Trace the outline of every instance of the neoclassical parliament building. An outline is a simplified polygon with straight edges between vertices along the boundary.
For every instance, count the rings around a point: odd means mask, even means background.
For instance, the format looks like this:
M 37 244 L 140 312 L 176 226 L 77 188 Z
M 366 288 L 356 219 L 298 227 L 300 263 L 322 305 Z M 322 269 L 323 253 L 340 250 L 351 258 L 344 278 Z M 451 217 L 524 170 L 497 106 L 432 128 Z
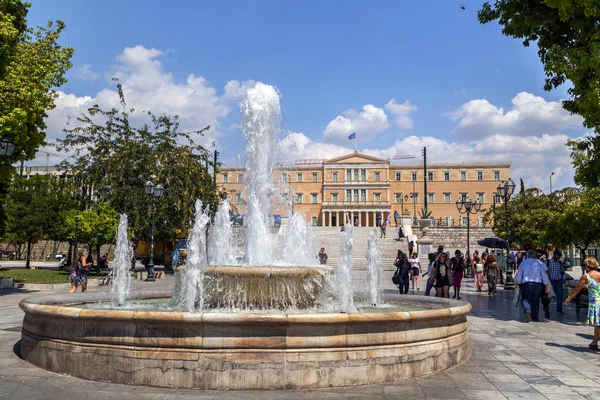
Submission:
M 496 192 L 499 184 L 510 178 L 510 162 L 470 163 L 428 163 L 425 178 L 423 164 L 395 163 L 355 151 L 345 156 L 326 160 L 298 160 L 295 165 L 275 167 L 273 181 L 276 187 L 283 188 L 279 193 L 279 204 L 292 202 L 294 209 L 306 215 L 307 221 L 317 226 L 342 226 L 345 214 L 361 226 L 376 226 L 376 218 L 379 213 L 383 219 L 397 211 L 403 216 L 420 217 L 426 195 L 431 218 L 448 225 L 466 224 L 466 217 L 458 212 L 455 202 L 460 198 L 469 198 L 474 201 L 478 200 L 482 203 L 481 212 L 471 216 L 471 225 L 481 225 L 484 211 L 500 201 Z M 236 214 L 245 215 L 244 166 L 221 167 L 217 177 L 217 184 L 226 191 Z M 424 193 L 424 179 L 427 179 L 427 193 Z

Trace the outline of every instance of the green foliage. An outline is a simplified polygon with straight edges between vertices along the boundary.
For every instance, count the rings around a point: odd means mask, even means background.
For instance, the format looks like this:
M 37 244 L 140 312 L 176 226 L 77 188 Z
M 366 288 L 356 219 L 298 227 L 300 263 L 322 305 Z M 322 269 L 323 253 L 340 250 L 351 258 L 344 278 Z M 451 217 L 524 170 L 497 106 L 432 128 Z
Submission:
M 58 44 L 59 37 L 65 26 L 63 21 L 49 22 L 46 27 L 26 28 L 26 16 L 30 4 L 17 0 L 0 0 L 0 137 L 8 137 L 16 146 L 12 161 L 29 159 L 33 158 L 39 146 L 44 144 L 46 125 L 44 121 L 48 110 L 55 108 L 54 101 L 57 94 L 55 89 L 66 82 L 65 73 L 72 65 L 70 61 L 74 49 L 68 47 L 63 47 Z M 6 165 L 3 172 L 5 180 L 8 174 Z
M 520 178 L 520 190 L 519 194 L 521 194 L 525 192 L 525 187 L 524 182 L 522 178 Z
M 119 214 L 112 208 L 105 204 L 100 204 L 90 209 L 80 212 L 76 210 L 69 210 L 63 214 L 64 227 L 67 234 L 67 239 L 74 240 L 76 218 L 79 218 L 77 233 L 78 231 L 78 242 L 87 244 L 91 246 L 98 247 L 115 241 L 116 233 L 119 222 Z
M 591 244 L 600 242 L 600 189 L 594 188 L 575 193 L 571 193 L 565 197 L 565 210 L 559 223 L 559 226 L 555 234 L 562 239 L 562 245 L 572 244 L 584 252 Z
M 569 141 L 576 169 L 575 181 L 586 187 L 596 187 L 600 185 L 600 34 L 598 23 L 600 19 L 600 5 L 597 0 L 496 0 L 493 5 L 486 1 L 477 15 L 481 24 L 496 21 L 502 26 L 502 31 L 505 35 L 522 40 L 525 47 L 533 43 L 537 44 L 539 56 L 546 74 L 544 89 L 549 91 L 569 82 L 568 92 L 571 97 L 563 102 L 563 108 L 572 113 L 582 116 L 586 127 L 596 132 L 582 140 Z
M 194 143 L 191 137 L 193 133 L 201 135 L 211 127 L 191 133 L 179 132 L 178 116 L 155 116 L 150 112 L 146 112 L 149 123 L 136 128 L 130 124 L 130 114 L 135 110 L 127 108 L 121 86 L 117 84 L 118 91 L 123 109 L 102 110 L 97 104 L 79 117 L 75 128 L 65 130 L 66 138 L 59 141 L 58 151 L 74 151 L 74 159 L 63 164 L 74 173 L 82 210 L 92 207 L 97 203 L 105 203 L 119 213 L 127 214 L 130 227 L 138 239 L 148 240 L 151 232 L 151 197 L 144 192 L 144 185 L 149 180 L 162 184 L 165 189 L 163 197 L 156 200 L 156 240 L 173 240 L 187 237 L 193 215 L 193 206 L 196 199 L 200 198 L 214 210 L 224 193 L 219 193 L 213 185 L 212 177 L 206 167 L 210 155 L 205 148 Z
M 45 269 L 39 270 L 18 268 L 20 269 L 8 269 L 2 268 L 0 271 L 0 276 L 5 277 L 12 277 L 15 283 L 53 284 L 68 283 L 69 281 L 71 270 L 49 270 Z M 96 277 L 101 278 L 107 276 L 109 272 L 105 271 L 98 273 L 92 272 L 88 274 L 89 279 Z

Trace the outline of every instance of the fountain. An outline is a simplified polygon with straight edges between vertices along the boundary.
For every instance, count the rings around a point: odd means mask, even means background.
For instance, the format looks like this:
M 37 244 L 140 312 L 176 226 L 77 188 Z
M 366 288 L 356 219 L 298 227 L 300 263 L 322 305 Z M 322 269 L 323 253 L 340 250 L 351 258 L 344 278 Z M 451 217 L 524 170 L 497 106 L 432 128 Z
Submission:
M 335 275 L 330 267 L 317 265 L 314 235 L 301 214 L 292 213 L 279 250 L 277 235 L 272 233 L 271 200 L 277 191 L 272 182 L 273 165 L 272 154 L 279 130 L 280 114 L 279 96 L 273 87 L 258 83 L 242 102 L 242 132 L 247 143 L 245 156 L 247 213 L 244 223 L 245 236 L 243 256 L 235 252 L 228 217 L 230 204 L 223 202 L 206 237 L 209 218 L 200 201 L 196 203 L 194 225 L 189 236 L 187 265 L 177 270 L 175 290 L 146 290 L 127 293 L 129 285 L 121 274 L 113 293 L 100 292 L 35 296 L 19 303 L 24 313 L 21 347 L 22 356 L 33 364 L 52 371 L 98 381 L 183 388 L 227 389 L 305 388 L 355 385 L 382 382 L 431 374 L 456 365 L 468 357 L 470 351 L 466 315 L 471 310 L 467 302 L 417 296 L 403 297 L 401 303 L 392 298 L 381 301 L 378 287 L 380 268 L 376 237 L 369 239 L 368 302 L 354 298 L 352 271 L 353 228 L 349 223 L 340 235 L 340 264 Z M 118 266 L 127 256 L 126 223 L 122 216 L 118 237 Z
M 117 232 L 112 273 L 113 284 L 111 288 L 112 300 L 113 305 L 118 306 L 124 305 L 126 300 L 129 296 L 131 276 L 130 270 L 133 251 L 129 242 L 127 230 L 128 220 L 127 215 L 121 214 Z
M 365 291 L 371 304 L 374 306 L 381 304 L 380 280 L 381 270 L 381 260 L 377 237 L 378 233 L 375 229 L 369 233 L 368 244 L 368 248 L 365 256 L 367 263 L 367 277 Z

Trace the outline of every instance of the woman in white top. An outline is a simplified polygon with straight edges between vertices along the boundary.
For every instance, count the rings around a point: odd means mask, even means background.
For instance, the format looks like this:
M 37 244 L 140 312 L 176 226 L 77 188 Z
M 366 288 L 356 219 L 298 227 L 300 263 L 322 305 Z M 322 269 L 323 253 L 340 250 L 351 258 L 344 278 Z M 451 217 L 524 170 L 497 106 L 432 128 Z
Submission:
M 413 253 L 410 258 L 409 261 L 411 265 L 412 271 L 412 289 L 414 290 L 416 285 L 418 291 L 419 290 L 420 290 L 419 286 L 420 264 L 419 257 L 418 259 L 417 253 Z

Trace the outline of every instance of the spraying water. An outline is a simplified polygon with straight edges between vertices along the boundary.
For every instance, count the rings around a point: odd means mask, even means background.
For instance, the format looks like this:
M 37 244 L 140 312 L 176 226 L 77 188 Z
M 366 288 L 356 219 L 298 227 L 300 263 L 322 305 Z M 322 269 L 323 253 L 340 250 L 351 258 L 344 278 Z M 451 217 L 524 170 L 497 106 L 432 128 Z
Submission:
M 365 291 L 369 299 L 371 304 L 375 306 L 381 303 L 380 283 L 381 269 L 381 264 L 382 266 L 378 243 L 377 232 L 376 230 L 372 230 L 369 235 L 368 240 L 368 248 L 366 253 L 367 273 L 367 277 Z
M 237 264 L 237 259 L 240 253 L 237 247 L 233 242 L 233 232 L 230 220 L 230 216 L 231 208 L 229 200 L 225 199 L 219 207 L 209 231 L 208 261 L 212 265 L 233 265 Z
M 176 307 L 183 311 L 191 312 L 197 309 L 202 310 L 203 306 L 203 281 L 204 269 L 207 264 L 206 247 L 206 226 L 209 220 L 206 209 L 203 212 L 201 200 L 196 200 L 195 207 L 195 219 L 193 227 L 188 238 L 188 257 L 184 271 L 180 272 L 179 280 L 173 296 Z
M 283 240 L 282 253 L 283 263 L 291 265 L 297 265 L 308 266 L 317 264 L 317 259 L 315 256 L 315 246 L 316 238 L 313 231 L 303 215 L 296 211 L 290 216 Z
M 340 311 L 348 313 L 357 311 L 354 305 L 352 278 L 352 255 L 353 243 L 354 241 L 352 224 L 348 222 L 345 227 L 344 231 L 340 233 L 341 238 L 340 249 L 341 256 L 336 276 L 337 282 L 338 296 L 340 304 Z
M 258 82 L 254 88 L 248 90 L 246 98 L 241 102 L 242 122 L 242 133 L 247 142 L 245 152 L 245 186 L 247 194 L 247 215 L 245 221 L 246 230 L 244 263 L 251 265 L 267 265 L 273 262 L 273 240 L 270 233 L 271 221 L 268 215 L 271 208 L 274 189 L 272 181 L 274 147 L 279 131 L 281 109 L 279 96 L 274 87 Z
M 132 255 L 132 249 L 128 238 L 127 231 L 128 219 L 126 214 L 121 214 L 117 231 L 116 240 L 116 245 L 112 272 L 113 280 L 113 284 L 111 289 L 112 301 L 113 305 L 118 306 L 123 306 L 129 295 L 131 279 L 130 271 Z

